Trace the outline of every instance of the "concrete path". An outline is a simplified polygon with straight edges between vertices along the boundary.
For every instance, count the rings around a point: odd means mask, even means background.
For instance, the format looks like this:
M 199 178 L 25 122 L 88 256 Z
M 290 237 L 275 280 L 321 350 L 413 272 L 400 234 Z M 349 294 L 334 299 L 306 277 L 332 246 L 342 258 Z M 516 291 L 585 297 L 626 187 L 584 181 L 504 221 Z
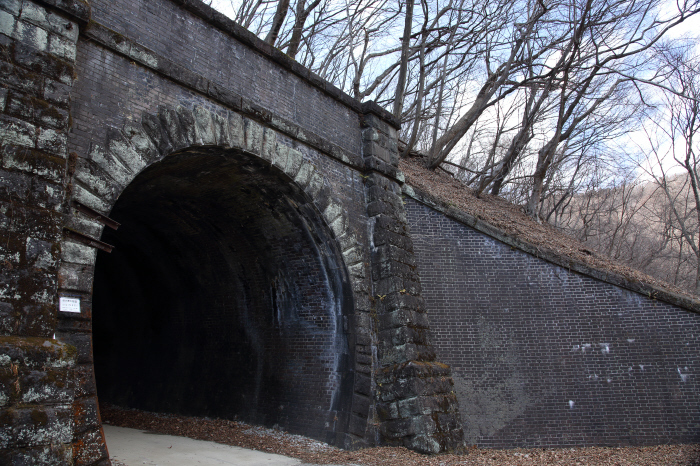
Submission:
M 302 466 L 301 461 L 293 458 L 210 442 L 126 428 L 107 425 L 103 425 L 110 457 L 128 466 L 154 465 L 161 466 L 214 466 L 227 465 L 250 466 Z

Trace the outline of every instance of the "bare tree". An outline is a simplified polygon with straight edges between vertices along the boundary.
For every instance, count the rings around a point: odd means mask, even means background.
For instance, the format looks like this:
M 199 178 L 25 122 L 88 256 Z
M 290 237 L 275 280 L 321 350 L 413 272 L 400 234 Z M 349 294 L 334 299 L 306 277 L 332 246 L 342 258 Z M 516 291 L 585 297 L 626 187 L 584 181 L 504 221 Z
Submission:
M 602 253 L 700 293 L 700 198 L 696 131 L 700 130 L 698 60 L 690 52 L 691 48 L 662 43 L 668 31 L 699 11 L 699 0 L 681 0 L 673 5 L 655 0 L 419 0 L 381 0 L 235 0 L 235 20 L 360 101 L 370 98 L 391 111 L 402 123 L 400 151 L 405 156 L 422 152 L 427 167 L 447 170 L 480 193 L 489 192 L 525 206 L 533 217 L 553 223 Z M 641 164 L 652 183 L 642 180 L 619 158 L 621 137 L 639 127 L 645 128 L 650 142 L 640 146 L 649 161 Z M 656 109 L 650 120 L 642 108 Z
M 692 48 L 673 46 L 666 44 L 655 49 L 660 64 L 666 72 L 663 84 L 662 98 L 647 133 L 648 147 L 641 148 L 647 152 L 647 163 L 643 165 L 648 175 L 650 175 L 667 200 L 670 228 L 678 231 L 679 250 L 686 248 L 692 252 L 695 266 L 693 290 L 696 294 L 700 294 L 700 188 L 697 132 L 700 128 L 700 58 L 692 54 Z
M 482 107 L 478 97 L 470 108 L 463 110 L 463 117 L 433 144 L 429 165 L 433 167 L 440 163 L 446 163 L 446 157 L 472 125 L 482 116 L 490 104 L 502 105 L 503 97 L 513 93 L 525 93 L 520 113 L 520 127 L 513 137 L 509 137 L 510 145 L 497 162 L 496 169 L 479 177 L 478 193 L 490 186 L 493 194 L 500 194 L 512 169 L 524 156 L 531 157 L 530 144 L 539 144 L 529 177 L 531 185 L 527 199 L 527 211 L 534 216 L 538 216 L 548 195 L 546 183 L 557 175 L 551 172 L 565 166 L 564 161 L 570 159 L 589 160 L 572 150 L 586 144 L 571 140 L 576 137 L 600 140 L 611 138 L 597 136 L 592 130 L 596 125 L 603 134 L 620 133 L 617 128 L 628 129 L 628 119 L 633 118 L 645 96 L 638 95 L 636 101 L 631 94 L 639 82 L 645 82 L 649 76 L 648 52 L 669 30 L 697 11 L 697 3 L 681 3 L 676 14 L 659 13 L 657 1 L 605 2 L 595 0 L 547 3 L 547 12 L 539 18 L 539 24 L 553 30 L 548 37 L 543 37 L 540 30 L 532 31 L 520 48 L 523 52 L 513 64 L 511 75 Z M 483 170 L 492 170 L 492 151 L 485 159 Z
M 487 78 L 479 90 L 471 106 L 465 111 L 463 116 L 458 120 L 438 138 L 430 149 L 428 163 L 429 168 L 435 168 L 444 161 L 458 143 L 487 108 L 500 99 L 492 100 L 503 85 L 507 83 L 514 68 L 522 63 L 522 50 L 523 46 L 535 30 L 540 20 L 548 10 L 543 3 L 538 2 L 531 7 L 526 21 L 522 24 L 518 23 L 514 24 L 514 38 L 511 43 L 510 52 L 507 58 L 494 69 L 491 69 L 491 56 L 488 51 L 484 57 L 486 62 Z M 502 92 L 499 97 L 505 96 Z
M 274 46 L 285 19 L 289 8 L 289 0 L 279 0 L 276 10 L 275 14 L 272 20 L 272 24 L 270 30 L 266 36 L 265 41 Z

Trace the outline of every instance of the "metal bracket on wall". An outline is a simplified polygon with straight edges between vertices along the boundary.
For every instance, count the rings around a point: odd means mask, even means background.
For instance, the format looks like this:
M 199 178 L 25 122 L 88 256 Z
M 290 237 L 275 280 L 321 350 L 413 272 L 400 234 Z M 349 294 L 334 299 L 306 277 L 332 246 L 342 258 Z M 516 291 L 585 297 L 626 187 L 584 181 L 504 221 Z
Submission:
M 114 220 L 100 213 L 89 207 L 84 205 L 79 202 L 74 200 L 72 203 L 74 208 L 78 211 L 94 220 L 95 220 L 115 230 L 117 230 L 120 224 Z
M 67 227 L 64 227 L 63 229 L 65 237 L 70 238 L 85 245 L 110 253 L 114 248 L 114 246 L 103 242 L 84 234 L 74 230 Z

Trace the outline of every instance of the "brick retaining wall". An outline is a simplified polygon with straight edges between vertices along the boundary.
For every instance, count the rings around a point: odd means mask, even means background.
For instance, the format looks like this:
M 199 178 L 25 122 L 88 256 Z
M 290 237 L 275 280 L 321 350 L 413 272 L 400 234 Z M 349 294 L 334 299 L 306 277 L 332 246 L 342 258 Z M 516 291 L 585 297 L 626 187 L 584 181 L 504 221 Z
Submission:
M 439 360 L 452 366 L 467 444 L 497 448 L 602 445 L 644 445 L 700 441 L 700 315 L 568 270 L 508 246 L 410 198 L 405 203 Z

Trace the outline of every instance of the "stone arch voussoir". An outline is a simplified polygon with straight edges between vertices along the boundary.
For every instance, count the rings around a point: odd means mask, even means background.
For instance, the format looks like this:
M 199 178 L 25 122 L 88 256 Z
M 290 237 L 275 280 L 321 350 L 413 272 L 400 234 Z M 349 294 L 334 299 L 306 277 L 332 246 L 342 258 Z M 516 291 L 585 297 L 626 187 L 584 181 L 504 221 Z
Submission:
M 93 143 L 90 148 L 87 161 L 79 161 L 75 174 L 72 199 L 104 215 L 108 214 L 121 193 L 143 169 L 178 151 L 197 146 L 214 146 L 226 149 L 236 149 L 264 160 L 281 171 L 309 196 L 337 240 L 354 290 L 363 290 L 366 277 L 364 255 L 355 235 L 349 227 L 349 220 L 343 204 L 338 199 L 323 173 L 297 149 L 281 142 L 278 132 L 231 110 L 216 112 L 198 105 L 191 109 L 182 105 L 172 106 L 161 105 L 156 113 L 144 113 L 139 121 L 128 120 L 121 129 L 109 128 L 103 144 Z M 73 264 L 94 266 L 95 254 L 91 248 L 66 238 L 62 274 L 66 279 L 66 284 L 74 284 L 81 280 Z M 69 225 L 93 237 L 100 237 L 102 223 L 76 215 L 69 219 Z
M 309 196 L 337 240 L 354 290 L 362 289 L 366 276 L 362 251 L 355 236 L 350 229 L 347 214 L 322 172 L 298 150 L 281 142 L 276 131 L 229 109 L 220 114 L 198 105 L 191 110 L 182 105 L 170 106 L 159 106 L 157 113 L 143 113 L 140 122 L 131 120 L 126 122 L 121 129 L 109 128 L 102 144 L 92 143 L 86 161 L 79 161 L 74 177 L 71 199 L 106 216 L 122 192 L 143 169 L 180 150 L 198 146 L 214 146 L 226 149 L 236 149 L 264 160 L 281 171 Z M 73 287 L 86 280 L 81 275 L 78 266 L 94 266 L 96 257 L 92 248 L 69 238 L 64 238 L 61 271 L 66 286 Z M 100 237 L 102 223 L 74 214 L 67 222 L 70 227 L 94 237 Z M 89 290 L 89 283 L 81 287 Z
M 128 120 L 119 128 L 108 128 L 104 141 L 92 143 L 86 158 L 77 158 L 70 198 L 104 216 L 108 216 L 121 194 L 144 169 L 177 152 L 201 146 L 231 149 L 260 158 L 285 174 L 287 178 L 305 193 L 325 223 L 342 257 L 355 301 L 366 289 L 366 260 L 363 250 L 351 228 L 346 208 L 318 164 L 306 157 L 302 151 L 287 143 L 290 139 L 256 121 L 231 110 L 211 110 L 199 105 L 191 109 L 182 105 L 172 106 L 160 106 L 156 113 L 144 113 L 139 120 Z M 95 247 L 85 243 L 85 237 L 100 238 L 105 221 L 88 215 L 76 208 L 67 219 L 66 228 L 84 236 L 82 241 L 68 234 L 62 240 L 62 258 L 59 274 L 63 280 L 58 289 L 91 293 L 94 267 L 97 259 Z
M 264 160 L 284 173 L 309 196 L 337 240 L 354 289 L 361 289 L 366 276 L 362 250 L 350 229 L 347 214 L 341 202 L 337 198 L 323 173 L 299 151 L 281 142 L 276 131 L 234 111 L 214 112 L 199 105 L 190 110 L 183 105 L 171 106 L 161 105 L 156 113 L 143 113 L 140 122 L 131 120 L 126 122 L 121 129 L 109 128 L 102 144 L 92 143 L 87 159 L 98 168 L 80 162 L 75 174 L 76 181 L 72 195 L 73 199 L 106 216 L 121 193 L 143 169 L 175 152 L 195 146 L 214 146 L 226 149 L 236 149 Z M 66 238 L 65 262 L 94 265 L 95 255 L 92 249 Z M 79 223 L 80 229 L 98 237 L 102 226 L 94 221 L 74 217 L 70 222 L 74 225 Z M 62 267 L 64 277 L 74 277 L 70 265 Z
M 300 151 L 280 142 L 276 131 L 238 113 L 228 110 L 223 113 L 213 112 L 202 106 L 196 106 L 191 110 L 181 105 L 175 106 L 160 106 L 156 114 L 147 113 L 142 116 L 140 124 L 129 120 L 121 130 L 110 128 L 103 144 L 92 144 L 88 157 L 108 178 L 93 174 L 85 167 L 78 167 L 76 177 L 81 183 L 74 189 L 73 198 L 106 216 L 122 190 L 146 167 L 175 152 L 194 146 L 215 146 L 225 149 L 236 149 L 263 159 L 283 172 L 307 194 L 321 213 L 335 237 L 339 239 L 348 235 L 348 219 L 342 204 L 333 194 L 331 186 L 318 168 L 304 157 Z M 349 266 L 354 263 L 352 251 L 343 248 L 343 256 L 350 261 Z M 354 244 L 348 249 L 355 250 Z

